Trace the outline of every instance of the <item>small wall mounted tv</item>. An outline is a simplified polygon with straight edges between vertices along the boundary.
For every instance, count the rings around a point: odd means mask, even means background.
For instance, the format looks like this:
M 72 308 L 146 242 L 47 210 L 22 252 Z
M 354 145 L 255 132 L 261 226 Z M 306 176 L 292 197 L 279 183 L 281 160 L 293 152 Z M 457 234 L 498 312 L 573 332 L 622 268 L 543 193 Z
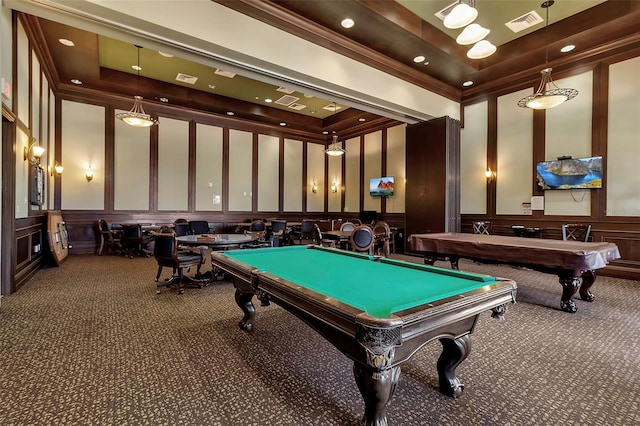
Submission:
M 374 178 L 370 179 L 370 194 L 372 197 L 389 196 L 394 195 L 394 177 L 392 176 L 390 177 L 382 177 Z
M 536 179 L 538 188 L 546 190 L 585 189 L 602 188 L 603 156 L 595 156 L 582 158 L 560 157 L 556 160 L 538 162 L 536 166 Z

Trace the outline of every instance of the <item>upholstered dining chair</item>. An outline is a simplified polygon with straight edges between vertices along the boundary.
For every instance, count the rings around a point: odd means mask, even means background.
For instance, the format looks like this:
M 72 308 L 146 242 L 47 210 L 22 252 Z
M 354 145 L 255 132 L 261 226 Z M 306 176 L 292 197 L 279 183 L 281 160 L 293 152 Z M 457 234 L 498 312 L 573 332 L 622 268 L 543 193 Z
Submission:
M 277 239 L 277 246 L 283 246 L 289 244 L 289 230 L 287 226 L 287 221 L 283 220 L 273 219 L 271 222 L 271 235 L 272 243 L 275 247 L 276 243 L 275 242 Z
M 347 221 L 348 222 L 343 222 L 340 226 L 340 231 L 344 231 L 347 232 L 352 231 L 354 230 L 356 226 L 353 222 Z
M 375 241 L 373 230 L 369 226 L 365 225 L 361 225 L 355 227 L 351 234 L 349 239 L 352 251 L 359 252 L 365 252 L 369 254 L 373 254 L 373 249 Z
M 591 228 L 591 224 L 563 224 L 562 227 L 562 239 L 566 241 L 568 240 L 581 241 L 587 242 L 589 239 Z
M 125 257 L 133 258 L 135 254 L 143 256 L 150 257 L 151 253 L 148 247 L 151 242 L 153 242 L 153 237 L 144 233 L 141 224 L 123 224 L 122 229 L 122 242 L 125 252 Z
M 204 286 L 204 282 L 196 280 L 187 280 L 184 275 L 184 269 L 193 266 L 197 267 L 197 273 L 199 273 L 204 260 L 203 256 L 201 252 L 184 251 L 179 251 L 177 242 L 174 233 L 156 233 L 154 236 L 154 257 L 158 263 L 158 268 L 155 280 L 156 282 L 156 293 L 161 294 L 161 287 L 168 287 L 177 284 L 179 294 L 184 293 L 185 284 L 195 287 L 201 288 Z M 172 276 L 164 281 L 159 281 L 164 266 L 172 268 Z
M 210 232 L 208 221 L 204 220 L 195 220 L 189 222 L 189 233 L 193 235 L 209 234 Z
M 390 253 L 390 248 L 391 230 L 387 222 L 383 221 L 377 221 L 373 227 L 374 239 L 375 239 L 374 246 L 374 252 L 381 255 L 381 256 L 388 257 Z
M 97 223 L 98 230 L 100 238 L 100 245 L 98 251 L 98 255 L 101 256 L 104 248 L 108 251 L 114 251 L 118 253 L 122 251 L 121 237 L 121 233 L 113 230 L 111 228 L 107 221 L 103 219 L 99 219 Z
M 292 241 L 295 240 L 297 244 L 303 244 L 304 240 L 311 244 L 313 242 L 314 220 L 312 219 L 303 219 L 300 228 L 293 231 L 291 235 Z
M 336 244 L 336 241 L 331 239 L 325 238 L 323 238 L 322 231 L 320 227 L 317 223 L 314 223 L 314 240 L 317 245 L 325 247 L 330 247 L 335 248 Z

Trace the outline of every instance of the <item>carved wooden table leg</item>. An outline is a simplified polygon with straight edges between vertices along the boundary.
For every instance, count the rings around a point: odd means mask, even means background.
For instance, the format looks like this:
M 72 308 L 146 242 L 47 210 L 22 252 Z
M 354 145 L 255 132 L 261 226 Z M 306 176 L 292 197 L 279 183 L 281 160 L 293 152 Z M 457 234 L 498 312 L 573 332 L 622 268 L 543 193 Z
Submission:
M 440 339 L 443 349 L 437 363 L 437 368 L 439 376 L 439 381 L 440 391 L 444 394 L 455 398 L 461 395 L 465 386 L 455 375 L 455 371 L 458 365 L 469 355 L 471 348 L 471 342 L 468 334 L 454 340 L 444 338 Z
M 564 312 L 574 313 L 578 310 L 573 299 L 573 298 L 581 283 L 581 277 L 580 275 L 582 271 L 570 271 L 559 275 L 559 281 L 563 288 L 560 307 Z
M 585 270 L 582 275 L 582 283 L 580 287 L 579 292 L 581 299 L 586 301 L 591 302 L 595 300 L 595 296 L 589 291 L 591 287 L 594 283 L 596 278 L 595 270 Z
M 242 310 L 244 313 L 243 319 L 239 323 L 240 329 L 247 331 L 251 331 L 253 326 L 253 322 L 255 315 L 255 308 L 252 302 L 253 293 L 244 292 L 236 288 L 235 295 L 235 300 L 237 304 Z
M 363 424 L 366 426 L 387 426 L 386 412 L 388 402 L 391 400 L 400 377 L 401 369 L 397 366 L 383 370 L 379 370 L 354 362 L 353 370 L 355 379 L 365 403 L 365 412 L 363 418 Z

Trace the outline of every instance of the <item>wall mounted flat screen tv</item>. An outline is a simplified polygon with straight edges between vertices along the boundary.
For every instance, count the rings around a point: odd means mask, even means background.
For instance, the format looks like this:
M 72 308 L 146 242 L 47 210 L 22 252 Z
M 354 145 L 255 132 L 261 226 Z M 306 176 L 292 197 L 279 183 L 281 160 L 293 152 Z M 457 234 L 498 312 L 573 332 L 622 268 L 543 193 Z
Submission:
M 393 176 L 389 177 L 384 177 L 374 178 L 370 179 L 370 195 L 373 197 L 386 196 L 390 196 L 394 194 L 394 177 Z
M 536 178 L 538 188 L 543 189 L 561 190 L 566 189 L 581 189 L 602 188 L 603 156 L 593 156 L 595 157 L 577 158 L 561 158 L 557 160 L 538 162 L 536 168 Z

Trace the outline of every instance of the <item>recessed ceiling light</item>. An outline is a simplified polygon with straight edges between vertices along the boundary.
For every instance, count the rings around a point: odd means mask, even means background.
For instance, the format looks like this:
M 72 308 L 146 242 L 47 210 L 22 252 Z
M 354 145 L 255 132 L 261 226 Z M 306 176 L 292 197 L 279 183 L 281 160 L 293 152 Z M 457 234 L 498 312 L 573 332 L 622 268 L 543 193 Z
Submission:
M 420 55 L 415 57 L 414 57 L 413 61 L 416 63 L 420 63 L 426 60 L 425 56 Z
M 162 56 L 169 58 L 174 57 L 174 55 L 164 52 L 160 51 L 157 52 Z
M 164 97 L 159 98 L 160 101 L 164 103 L 168 103 L 169 102 L 168 98 Z
M 427 66 L 428 65 L 430 64 L 429 61 L 425 61 L 423 65 Z
M 472 81 L 466 81 L 461 84 L 465 87 L 468 87 L 474 84 L 474 82 Z
M 566 53 L 571 51 L 575 49 L 576 46 L 574 45 L 567 45 L 563 47 L 559 50 L 563 53 Z
M 74 84 L 79 85 L 83 84 L 81 80 L 77 79 L 73 79 L 70 81 Z
M 280 122 L 279 125 L 281 126 L 285 126 L 288 124 L 284 122 Z
M 265 100 L 266 103 L 270 103 L 274 101 L 271 100 L 273 99 L 267 98 Z
M 326 131 L 323 131 L 322 134 L 324 135 L 326 135 L 330 132 Z
M 346 18 L 341 21 L 341 24 L 343 27 L 348 29 L 353 27 L 355 24 L 354 20 L 350 18 Z
M 73 41 L 66 39 L 62 38 L 58 40 L 60 43 L 66 46 L 72 47 L 76 45 L 75 44 Z
M 209 88 L 213 90 L 213 88 L 214 90 L 216 86 L 212 84 L 209 84 L 208 87 Z
M 143 68 L 138 65 L 132 65 L 131 68 L 137 71 L 141 71 L 142 69 Z
M 367 120 L 364 118 L 359 118 L 358 121 L 360 122 L 364 122 Z
M 234 112 L 230 111 L 229 110 L 226 114 L 230 116 L 234 116 L 235 114 Z

